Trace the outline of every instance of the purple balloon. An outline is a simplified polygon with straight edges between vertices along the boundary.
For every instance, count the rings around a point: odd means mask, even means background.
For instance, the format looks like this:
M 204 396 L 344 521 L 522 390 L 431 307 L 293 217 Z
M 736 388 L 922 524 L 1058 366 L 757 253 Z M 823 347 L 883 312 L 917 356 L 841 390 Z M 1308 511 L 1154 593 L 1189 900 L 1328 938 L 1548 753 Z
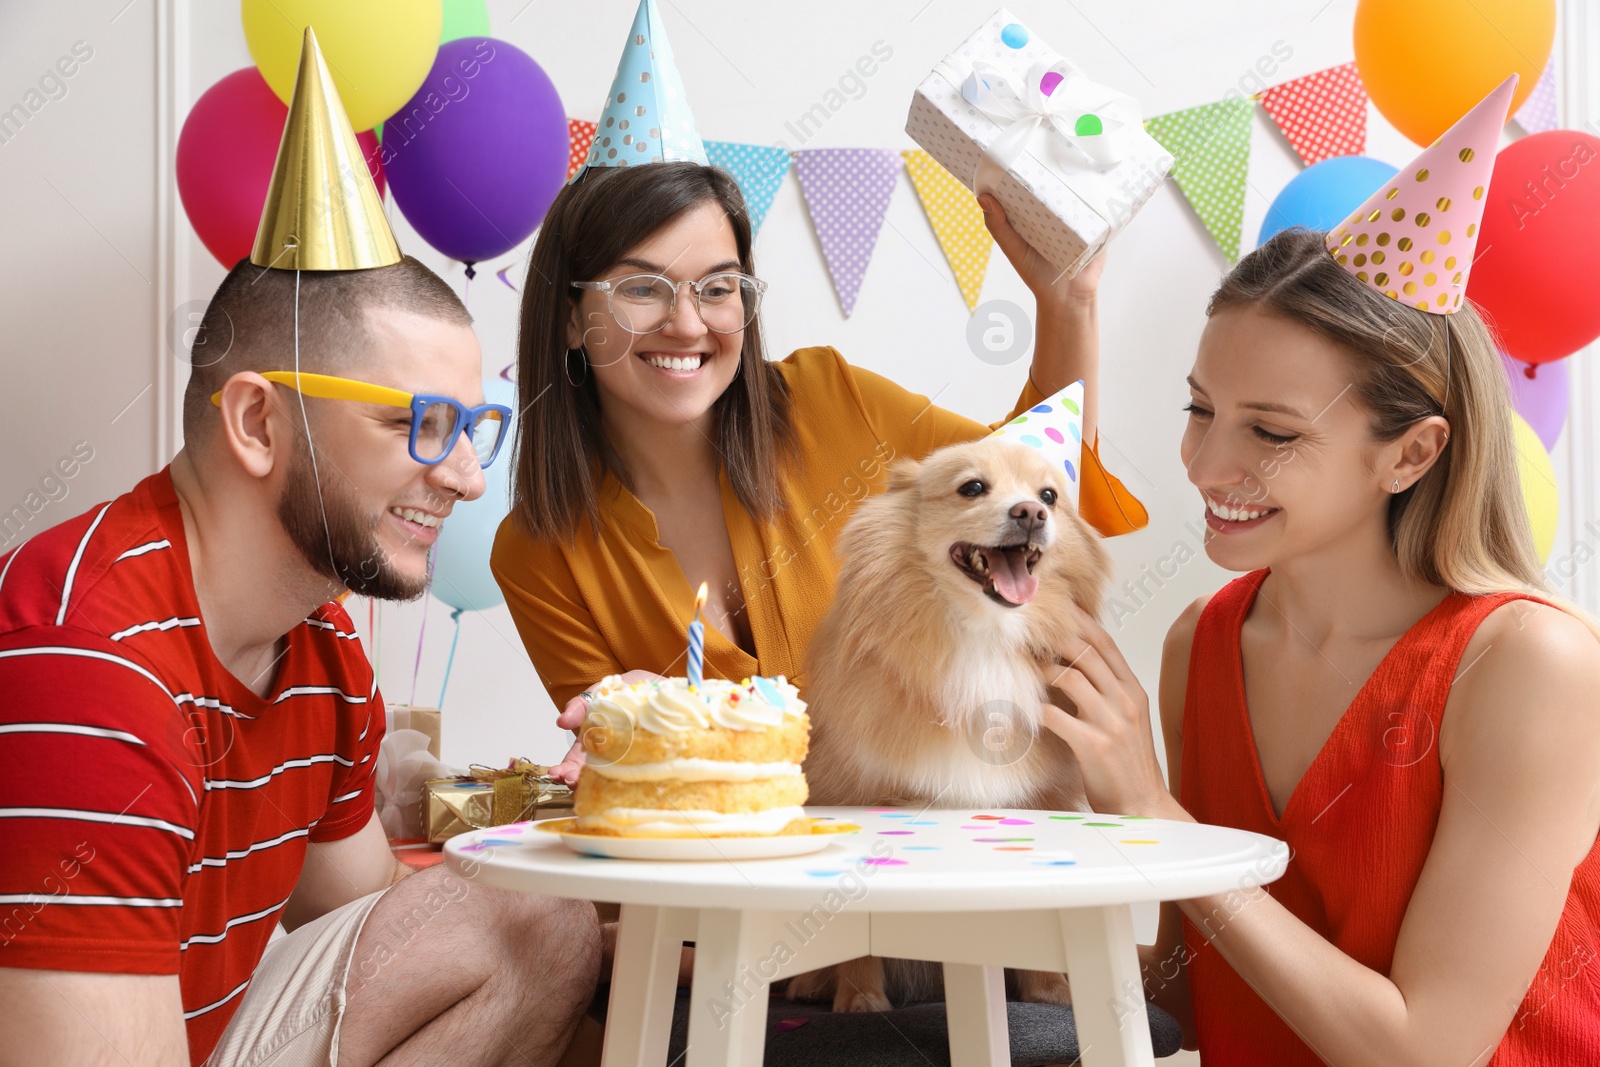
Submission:
M 1565 358 L 1533 366 L 1500 353 L 1510 381 L 1514 408 L 1537 434 L 1547 451 L 1553 449 L 1566 421 L 1569 403 L 1569 374 Z M 1527 373 L 1531 366 L 1536 373 L 1530 378 Z
M 551 80 L 532 58 L 513 45 L 489 37 L 464 37 L 441 45 L 429 75 L 412 99 L 383 125 L 383 158 L 390 189 L 407 220 L 428 243 L 445 255 L 470 264 L 504 254 L 525 240 L 536 228 L 565 181 L 569 158 L 569 133 L 564 107 Z

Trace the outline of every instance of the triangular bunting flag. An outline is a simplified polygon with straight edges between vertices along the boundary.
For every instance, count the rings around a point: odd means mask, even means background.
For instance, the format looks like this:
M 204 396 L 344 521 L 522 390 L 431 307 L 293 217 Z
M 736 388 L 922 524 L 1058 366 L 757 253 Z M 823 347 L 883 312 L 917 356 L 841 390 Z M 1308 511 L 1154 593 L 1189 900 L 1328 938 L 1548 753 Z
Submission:
M 735 179 L 744 197 L 753 235 L 758 231 L 792 162 L 788 150 L 777 147 L 718 141 L 705 141 L 708 162 L 729 172 Z
M 982 211 L 972 193 L 925 150 L 908 150 L 901 153 L 911 180 L 954 275 L 969 311 L 975 308 L 979 300 L 993 243 L 984 223 Z
M 596 134 L 597 123 L 588 121 L 569 118 L 569 168 L 567 174 L 569 180 L 583 164 Z
M 1538 82 L 1519 110 L 1514 114 L 1513 119 L 1529 134 L 1544 132 L 1557 128 L 1559 122 L 1555 76 L 1555 61 L 1553 55 L 1548 62 Z
M 1145 125 L 1152 136 L 1175 157 L 1174 179 L 1230 263 L 1238 259 L 1247 177 L 1253 104 L 1241 96 L 1151 118 Z
M 898 152 L 885 149 L 820 149 L 800 151 L 794 166 L 845 317 L 852 312 L 868 262 L 877 241 L 902 163 Z
M 1355 64 L 1351 62 L 1279 84 L 1260 93 L 1259 101 L 1307 167 L 1332 157 L 1366 154 L 1367 97 Z

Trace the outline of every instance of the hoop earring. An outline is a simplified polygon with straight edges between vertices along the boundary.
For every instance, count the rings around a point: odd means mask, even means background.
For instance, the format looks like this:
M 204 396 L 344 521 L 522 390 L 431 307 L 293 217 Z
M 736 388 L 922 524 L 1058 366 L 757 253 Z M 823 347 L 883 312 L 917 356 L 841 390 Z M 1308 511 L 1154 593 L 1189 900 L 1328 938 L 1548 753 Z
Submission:
M 586 383 L 588 375 L 588 365 L 586 357 L 586 351 L 581 347 L 577 349 L 567 349 L 564 358 L 564 371 L 569 384 L 574 388 L 578 388 Z M 581 371 L 576 381 L 571 370 L 571 358 L 574 353 L 579 354 Z

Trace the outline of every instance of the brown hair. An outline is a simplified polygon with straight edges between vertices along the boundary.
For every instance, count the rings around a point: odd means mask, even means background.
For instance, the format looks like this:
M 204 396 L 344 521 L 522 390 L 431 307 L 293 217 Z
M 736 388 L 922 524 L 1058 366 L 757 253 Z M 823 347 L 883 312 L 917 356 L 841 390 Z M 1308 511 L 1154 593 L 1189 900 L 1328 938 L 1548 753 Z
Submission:
M 573 388 L 566 373 L 568 323 L 571 309 L 581 293 L 569 283 L 596 279 L 641 242 L 702 203 L 714 202 L 725 211 L 733 228 L 741 270 L 754 276 L 749 218 L 737 183 L 723 170 L 689 161 L 591 170 L 560 193 L 546 215 L 533 250 L 523 297 L 519 337 L 519 432 L 513 448 L 513 515 L 535 539 L 572 542 L 584 517 L 599 534 L 599 479 L 607 470 L 626 486 L 630 477 L 600 430 L 600 400 L 591 374 Z M 766 522 L 784 508 L 779 485 L 784 467 L 794 458 L 788 387 L 778 368 L 766 361 L 758 315 L 743 332 L 739 374 L 713 405 L 716 440 L 732 488 L 744 508 Z
M 294 368 L 296 323 L 298 319 L 300 369 L 334 375 L 356 363 L 367 347 L 366 310 L 375 307 L 403 310 L 467 327 L 474 321 L 447 282 L 409 255 L 396 265 L 364 270 L 297 272 L 256 266 L 248 258 L 240 260 L 219 285 L 204 314 L 189 353 L 191 372 L 184 398 L 183 425 L 185 439 L 195 440 L 213 424 L 215 408 L 208 400 L 232 375 L 245 371 L 285 370 Z
M 1397 560 L 1406 576 L 1472 595 L 1517 590 L 1552 601 L 1596 630 L 1594 619 L 1550 592 L 1540 568 L 1521 492 L 1514 446 L 1509 385 L 1490 332 L 1469 300 L 1453 315 L 1434 315 L 1391 299 L 1351 275 L 1326 251 L 1324 233 L 1297 228 L 1280 233 L 1240 261 L 1221 283 L 1208 304 L 1207 315 L 1246 305 L 1286 318 L 1340 344 L 1354 373 L 1353 390 L 1370 416 L 1370 433 L 1378 442 L 1394 441 L 1421 418 L 1442 415 L 1450 425 L 1449 439 L 1437 461 L 1414 484 L 1389 499 L 1388 523 Z

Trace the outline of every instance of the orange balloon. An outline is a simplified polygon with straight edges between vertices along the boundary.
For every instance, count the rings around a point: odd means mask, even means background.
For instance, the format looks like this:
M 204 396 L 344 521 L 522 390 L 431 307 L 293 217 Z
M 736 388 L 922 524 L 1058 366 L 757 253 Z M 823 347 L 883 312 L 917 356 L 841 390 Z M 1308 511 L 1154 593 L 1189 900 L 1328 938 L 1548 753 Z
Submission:
M 1354 22 L 1354 57 L 1367 92 L 1382 115 L 1413 142 L 1426 147 L 1514 71 L 1520 76 L 1510 109 L 1515 112 L 1535 87 L 1548 59 L 1553 42 L 1556 14 L 1554 0 L 1359 0 Z

